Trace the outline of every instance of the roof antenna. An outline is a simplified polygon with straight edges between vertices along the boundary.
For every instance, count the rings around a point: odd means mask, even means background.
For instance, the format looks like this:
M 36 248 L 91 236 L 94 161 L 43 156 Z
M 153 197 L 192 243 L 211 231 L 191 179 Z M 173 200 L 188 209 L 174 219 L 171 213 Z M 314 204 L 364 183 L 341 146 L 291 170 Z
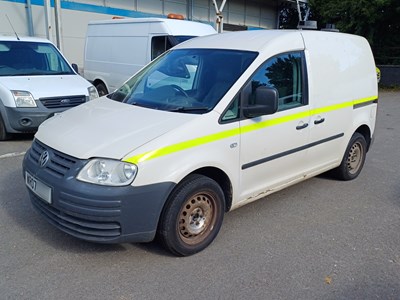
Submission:
M 20 39 L 13 26 L 7 14 L 6 15 L 6 16 L 11 27 L 17 39 L 17 40 L 21 40 Z

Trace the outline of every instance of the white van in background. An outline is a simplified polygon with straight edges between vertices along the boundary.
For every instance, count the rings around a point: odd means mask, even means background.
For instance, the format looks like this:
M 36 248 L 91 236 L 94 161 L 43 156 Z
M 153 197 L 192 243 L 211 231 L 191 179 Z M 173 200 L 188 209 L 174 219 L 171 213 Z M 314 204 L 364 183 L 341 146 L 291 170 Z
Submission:
M 118 88 L 130 77 L 146 64 L 170 48 L 184 41 L 194 37 L 208 35 L 217 33 L 211 25 L 196 22 L 172 19 L 152 18 L 137 18 L 135 19 L 116 19 L 100 21 L 93 21 L 88 24 L 84 58 L 84 77 L 92 83 L 97 89 L 100 96 L 107 94 Z
M 29 37 L 21 37 L 0 36 L 0 141 L 8 139 L 11 133 L 35 132 L 42 122 L 55 114 L 98 97 L 96 89 L 86 80 L 80 76 L 51 42 L 45 39 Z

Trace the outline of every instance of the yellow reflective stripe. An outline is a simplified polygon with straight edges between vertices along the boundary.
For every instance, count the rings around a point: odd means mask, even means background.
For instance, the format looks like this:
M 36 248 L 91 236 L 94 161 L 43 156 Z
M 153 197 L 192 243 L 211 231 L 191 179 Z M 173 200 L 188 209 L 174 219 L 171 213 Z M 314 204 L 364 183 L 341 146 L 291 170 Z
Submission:
M 251 124 L 241 127 L 241 133 L 245 133 L 261 129 L 267 127 L 273 126 L 291 121 L 302 118 L 307 117 L 310 115 L 310 111 L 304 111 L 306 112 L 302 112 L 290 115 L 277 118 L 268 120 L 261 122 Z
M 124 161 L 137 164 L 138 163 L 146 161 L 177 152 L 209 143 L 245 133 L 284 123 L 309 116 L 341 109 L 362 103 L 377 100 L 378 96 L 374 96 L 329 106 L 315 109 L 290 115 L 264 121 L 247 125 L 240 128 L 235 128 L 201 137 L 167 146 L 143 153 L 124 160 Z
M 152 159 L 170 154 L 205 144 L 240 134 L 240 127 L 232 129 L 205 136 L 186 141 L 164 147 L 158 149 L 134 156 L 125 160 L 127 162 L 138 163 Z
M 238 135 L 241 133 L 245 133 L 276 125 L 294 120 L 305 117 L 309 115 L 309 111 L 306 111 L 291 115 L 273 119 L 244 126 L 240 128 L 236 128 L 205 136 L 186 141 L 171 145 L 151 151 L 141 154 L 134 156 L 125 160 L 126 162 L 137 163 L 163 156 L 198 146 L 213 142 L 219 140 Z

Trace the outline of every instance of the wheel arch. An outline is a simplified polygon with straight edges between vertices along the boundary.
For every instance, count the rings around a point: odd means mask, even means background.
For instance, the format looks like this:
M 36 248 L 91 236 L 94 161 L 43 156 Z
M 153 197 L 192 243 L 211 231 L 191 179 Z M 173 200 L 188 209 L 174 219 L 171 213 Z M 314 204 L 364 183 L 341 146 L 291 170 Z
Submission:
M 96 86 L 100 84 L 104 85 L 107 90 L 107 92 L 109 92 L 109 88 L 105 81 L 99 78 L 97 78 L 91 83 L 96 87 L 98 87 Z
M 225 212 L 229 211 L 232 205 L 232 184 L 230 179 L 228 175 L 222 170 L 216 167 L 212 167 L 202 167 L 192 171 L 180 180 L 178 184 L 176 184 L 175 188 L 171 191 L 169 195 L 171 195 L 179 184 L 187 179 L 190 175 L 195 174 L 201 175 L 212 179 L 217 182 L 217 183 L 221 188 L 223 192 L 225 199 Z
M 368 126 L 364 124 L 364 125 L 359 126 L 355 132 L 359 133 L 363 135 L 366 141 L 367 145 L 367 151 L 368 151 L 372 141 L 371 131 L 369 127 Z
M 203 167 L 192 172 L 191 174 L 197 174 L 205 176 L 210 178 L 217 182 L 220 186 L 224 194 L 225 198 L 225 212 L 229 211 L 232 205 L 232 184 L 230 179 L 226 173 L 220 169 L 215 167 Z

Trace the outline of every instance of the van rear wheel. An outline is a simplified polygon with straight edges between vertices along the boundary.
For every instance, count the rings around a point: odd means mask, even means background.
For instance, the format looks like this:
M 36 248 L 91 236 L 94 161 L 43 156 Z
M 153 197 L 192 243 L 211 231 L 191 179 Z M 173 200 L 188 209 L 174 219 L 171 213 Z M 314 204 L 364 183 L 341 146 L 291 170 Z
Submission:
M 158 232 L 158 237 L 165 248 L 174 254 L 180 256 L 186 256 L 194 254 L 206 248 L 216 237 L 221 227 L 223 220 L 225 208 L 224 195 L 220 186 L 213 180 L 207 177 L 200 175 L 194 174 L 189 176 L 181 183 L 177 187 L 170 197 L 165 207 L 160 220 Z
M 108 94 L 108 91 L 106 87 L 103 83 L 97 83 L 95 86 L 98 92 L 99 96 L 100 97 L 101 97 Z
M 356 178 L 360 173 L 363 167 L 365 161 L 367 149 L 367 144 L 365 139 L 363 135 L 356 132 L 351 138 L 343 158 L 340 166 L 333 170 L 334 176 L 342 180 L 351 180 Z

